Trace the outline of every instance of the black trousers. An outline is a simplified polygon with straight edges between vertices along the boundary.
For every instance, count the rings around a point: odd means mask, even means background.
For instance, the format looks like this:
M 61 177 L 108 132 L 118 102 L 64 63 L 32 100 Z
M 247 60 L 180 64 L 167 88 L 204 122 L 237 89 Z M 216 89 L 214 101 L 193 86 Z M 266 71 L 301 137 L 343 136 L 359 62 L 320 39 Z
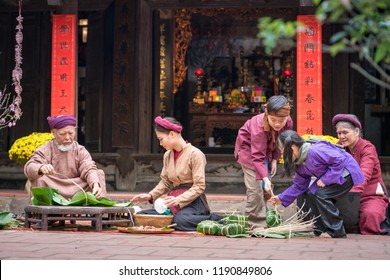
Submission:
M 178 224 L 173 228 L 179 231 L 196 231 L 197 224 L 205 220 L 220 221 L 222 218 L 222 216 L 214 214 L 210 214 L 208 205 L 204 205 L 203 201 L 199 196 L 191 203 L 185 207 L 184 207 L 173 217 L 172 223 Z M 154 209 L 150 209 L 148 210 L 144 210 L 138 213 L 143 214 L 151 214 L 158 215 L 158 212 Z
M 323 187 L 319 187 L 315 194 L 309 191 L 309 190 L 299 196 L 297 202 L 299 207 L 303 207 L 303 211 L 307 212 L 310 211 L 308 218 L 318 217 L 315 222 L 315 234 L 319 235 L 326 232 L 333 238 L 341 238 L 346 237 L 346 232 L 344 226 L 343 220 L 341 217 L 339 209 L 335 205 L 336 202 L 348 193 L 353 186 L 353 182 L 351 177 L 349 174 L 346 178 L 346 182 L 342 185 L 334 184 Z

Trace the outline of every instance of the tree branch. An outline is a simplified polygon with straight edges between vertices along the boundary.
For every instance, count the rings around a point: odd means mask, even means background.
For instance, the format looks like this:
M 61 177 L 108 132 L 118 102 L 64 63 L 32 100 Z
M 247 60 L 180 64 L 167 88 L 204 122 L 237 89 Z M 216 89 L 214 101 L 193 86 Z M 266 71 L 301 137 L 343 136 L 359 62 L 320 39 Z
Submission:
M 387 83 L 373 76 L 365 70 L 358 64 L 354 63 L 350 63 L 351 68 L 357 71 L 361 74 L 366 78 L 375 84 L 379 85 L 379 86 L 387 89 L 390 90 L 390 84 Z

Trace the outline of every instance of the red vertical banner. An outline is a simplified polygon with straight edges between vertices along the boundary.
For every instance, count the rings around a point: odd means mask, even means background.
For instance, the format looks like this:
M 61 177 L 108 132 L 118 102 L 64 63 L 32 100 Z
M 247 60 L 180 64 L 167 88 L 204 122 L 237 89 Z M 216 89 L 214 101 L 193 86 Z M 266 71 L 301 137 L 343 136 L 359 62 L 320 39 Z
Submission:
M 57 15 L 53 15 L 52 20 L 53 24 L 52 27 L 52 73 L 51 96 L 51 115 L 54 116 L 68 114 L 75 115 L 75 95 L 76 77 L 75 73 L 76 67 L 76 46 L 77 34 L 76 15 L 72 14 L 59 14 Z
M 298 27 L 297 38 L 297 131 L 300 135 L 307 134 L 311 134 L 322 135 L 322 27 L 320 22 L 316 19 L 315 15 L 303 15 L 297 17 L 298 22 L 302 23 L 303 26 Z

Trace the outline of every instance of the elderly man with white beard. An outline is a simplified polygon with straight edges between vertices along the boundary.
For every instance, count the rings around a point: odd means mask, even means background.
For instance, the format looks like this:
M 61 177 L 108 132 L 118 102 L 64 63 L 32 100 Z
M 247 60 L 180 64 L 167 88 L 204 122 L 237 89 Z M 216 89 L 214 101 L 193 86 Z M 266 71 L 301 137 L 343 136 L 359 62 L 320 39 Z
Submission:
M 24 172 L 31 184 L 30 188 L 39 187 L 50 187 L 58 190 L 63 197 L 70 198 L 82 188 L 86 191 L 91 191 L 98 199 L 107 195 L 106 189 L 105 176 L 103 170 L 98 169 L 89 152 L 75 140 L 76 130 L 76 120 L 74 116 L 70 115 L 62 115 L 47 118 L 51 130 L 54 136 L 54 139 L 44 144 L 35 150 L 31 158 L 24 166 Z M 27 189 L 29 193 L 32 191 Z

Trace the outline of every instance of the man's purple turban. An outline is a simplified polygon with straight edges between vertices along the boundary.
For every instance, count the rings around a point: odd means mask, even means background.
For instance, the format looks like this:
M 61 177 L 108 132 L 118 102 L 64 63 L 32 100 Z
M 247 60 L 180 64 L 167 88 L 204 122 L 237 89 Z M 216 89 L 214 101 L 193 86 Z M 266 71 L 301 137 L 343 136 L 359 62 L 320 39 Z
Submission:
M 67 126 L 76 126 L 76 118 L 72 115 L 59 115 L 61 116 L 47 117 L 47 119 L 51 130 L 55 129 L 59 129 L 63 128 Z
M 337 114 L 332 120 L 332 125 L 335 126 L 336 126 L 338 122 L 348 122 L 352 124 L 354 126 L 360 129 L 362 129 L 361 123 L 360 122 L 356 116 L 351 114 Z

